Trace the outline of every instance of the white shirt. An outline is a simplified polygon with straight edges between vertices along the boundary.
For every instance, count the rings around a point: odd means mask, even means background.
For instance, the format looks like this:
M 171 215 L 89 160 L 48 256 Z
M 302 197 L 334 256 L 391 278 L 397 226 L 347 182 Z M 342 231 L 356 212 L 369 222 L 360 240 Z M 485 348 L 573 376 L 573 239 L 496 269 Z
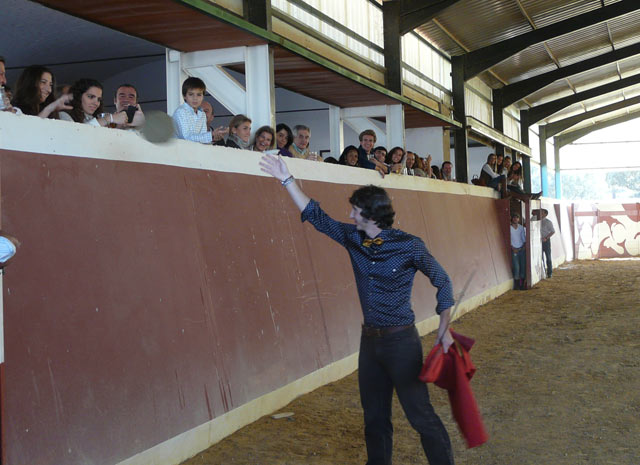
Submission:
M 488 163 L 485 163 L 483 167 L 482 166 L 482 171 L 486 172 L 489 176 L 493 179 L 499 176 L 497 173 L 495 173 Z
M 544 238 L 553 234 L 555 231 L 553 224 L 548 218 L 543 218 L 541 221 L 541 237 Z
M 512 224 L 510 226 L 511 240 L 511 246 L 518 249 L 524 246 L 526 242 L 526 235 L 525 228 L 521 225 L 519 223 L 515 229 Z
M 84 124 L 87 124 L 98 127 L 101 127 L 97 119 L 94 117 L 85 113 Z M 65 121 L 71 122 L 75 122 L 71 116 L 71 115 L 66 112 L 61 111 L 60 113 L 59 111 L 59 119 Z
M 13 256 L 16 252 L 16 248 L 12 241 L 5 237 L 0 236 L 0 263 L 4 263 Z
M 172 116 L 174 123 L 177 138 L 208 144 L 212 144 L 212 133 L 207 130 L 206 114 L 199 108 L 196 113 L 191 106 L 185 102 L 177 108 Z

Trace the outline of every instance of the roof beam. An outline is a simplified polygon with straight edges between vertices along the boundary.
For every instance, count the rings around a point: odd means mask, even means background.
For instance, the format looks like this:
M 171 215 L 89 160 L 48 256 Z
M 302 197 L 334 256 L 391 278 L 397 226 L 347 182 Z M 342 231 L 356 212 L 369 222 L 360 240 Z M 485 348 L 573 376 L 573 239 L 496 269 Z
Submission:
M 547 137 L 552 137 L 581 122 L 591 118 L 599 116 L 634 105 L 640 104 L 640 96 L 639 96 L 624 100 L 592 110 L 545 125 Z
M 529 125 L 532 125 L 545 118 L 573 104 L 628 87 L 640 83 L 640 73 L 632 76 L 600 86 L 584 91 L 540 105 L 531 108 L 527 110 L 521 110 L 521 112 L 526 114 Z
M 465 55 L 465 81 L 473 77 L 532 45 L 609 20 L 640 9 L 640 5 L 637 0 L 622 0 L 617 3 L 570 18 L 488 46 L 475 50 Z
M 458 2 L 460 0 L 401 0 L 400 27 L 400 34 L 403 35 L 411 31 L 417 27 L 427 22 L 437 15 L 441 11 Z M 385 3 L 389 3 L 389 0 L 384 0 L 383 7 Z
M 400 26 L 401 22 L 401 3 L 398 1 L 385 1 L 382 6 L 383 16 L 384 50 L 385 78 L 385 87 L 401 95 L 402 91 L 402 59 Z
M 560 79 L 575 75 L 585 71 L 609 64 L 633 56 L 640 54 L 640 43 L 638 43 L 579 62 L 505 86 L 498 90 L 502 95 L 502 105 L 506 107 L 524 98 L 534 92 Z
M 603 129 L 635 119 L 640 118 L 640 110 L 635 110 L 637 111 L 630 112 L 620 116 L 601 121 L 593 125 L 565 133 L 561 134 L 558 136 L 554 137 L 554 145 L 560 148 L 570 144 L 592 132 Z
M 244 18 L 251 23 L 268 31 L 272 31 L 272 22 L 271 1 L 257 0 L 243 0 L 243 6 Z

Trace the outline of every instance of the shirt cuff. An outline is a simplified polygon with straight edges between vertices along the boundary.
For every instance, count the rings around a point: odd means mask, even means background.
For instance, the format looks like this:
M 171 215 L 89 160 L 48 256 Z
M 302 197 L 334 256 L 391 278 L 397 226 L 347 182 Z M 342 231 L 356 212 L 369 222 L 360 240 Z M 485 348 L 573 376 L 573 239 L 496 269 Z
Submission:
M 309 220 L 315 210 L 318 203 L 314 199 L 310 199 L 309 203 L 307 205 L 303 211 L 301 213 L 301 222 L 304 222 Z

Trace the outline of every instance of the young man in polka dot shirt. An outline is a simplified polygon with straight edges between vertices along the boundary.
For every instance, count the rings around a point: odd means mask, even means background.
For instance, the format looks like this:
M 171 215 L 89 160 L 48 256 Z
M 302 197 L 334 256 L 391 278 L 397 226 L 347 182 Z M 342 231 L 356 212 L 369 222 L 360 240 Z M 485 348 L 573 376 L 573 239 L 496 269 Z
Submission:
M 282 158 L 265 155 L 260 164 L 263 170 L 280 180 L 302 213 L 302 219 L 344 246 L 350 255 L 364 317 L 359 356 L 359 384 L 365 424 L 365 438 L 368 456 L 367 465 L 390 465 L 392 454 L 391 402 L 394 387 L 409 422 L 420 434 L 422 445 L 430 465 L 453 465 L 453 459 L 449 436 L 430 403 L 426 385 L 418 380 L 423 358 L 421 342 L 414 324 L 415 319 L 410 303 L 412 285 L 415 274 L 418 270 L 424 273 L 438 290 L 436 312 L 441 316 L 436 343 L 442 343 L 446 353 L 453 340 L 448 328 L 453 298 L 451 282 L 447 274 L 427 250 L 421 239 L 391 227 L 395 213 L 385 189 L 370 185 L 356 190 L 349 200 L 352 205 L 351 218 L 355 224 L 342 223 L 332 219 L 322 210 L 317 202 L 309 198 L 298 186 Z

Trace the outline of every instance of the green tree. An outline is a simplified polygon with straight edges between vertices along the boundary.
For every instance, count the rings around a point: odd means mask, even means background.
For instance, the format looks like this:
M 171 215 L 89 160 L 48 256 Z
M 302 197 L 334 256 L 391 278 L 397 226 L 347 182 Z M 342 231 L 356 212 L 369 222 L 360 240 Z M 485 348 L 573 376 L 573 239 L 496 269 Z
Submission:
M 596 184 L 596 178 L 593 173 L 584 173 L 576 175 L 561 173 L 562 197 L 563 199 L 572 200 L 586 200 L 593 199 L 595 195 L 593 188 Z
M 613 171 L 606 174 L 606 182 L 615 199 L 616 194 L 620 193 L 626 196 L 640 197 L 640 170 L 635 170 L 633 171 Z

